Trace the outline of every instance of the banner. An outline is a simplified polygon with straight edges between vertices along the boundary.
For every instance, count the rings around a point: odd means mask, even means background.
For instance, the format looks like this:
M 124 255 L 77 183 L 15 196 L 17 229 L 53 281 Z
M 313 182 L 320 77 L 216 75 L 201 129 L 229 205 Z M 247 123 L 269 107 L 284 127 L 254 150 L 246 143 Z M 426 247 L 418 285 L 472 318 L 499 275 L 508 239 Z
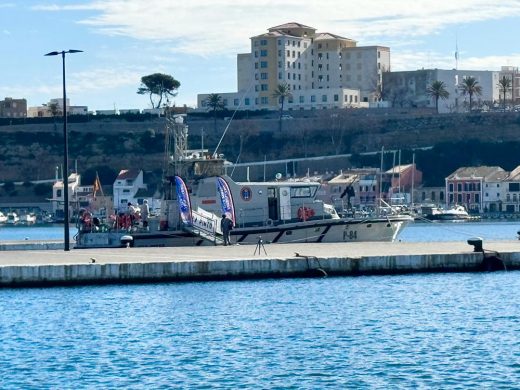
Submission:
M 228 184 L 222 177 L 217 177 L 217 181 L 216 183 L 218 192 L 220 197 L 222 213 L 227 215 L 232 221 L 234 226 L 236 223 L 234 205 L 232 194 Z
M 193 220 L 192 217 L 192 213 L 191 204 L 188 191 L 185 183 L 181 177 L 175 175 L 175 179 L 177 198 L 181 219 L 183 223 L 191 224 Z

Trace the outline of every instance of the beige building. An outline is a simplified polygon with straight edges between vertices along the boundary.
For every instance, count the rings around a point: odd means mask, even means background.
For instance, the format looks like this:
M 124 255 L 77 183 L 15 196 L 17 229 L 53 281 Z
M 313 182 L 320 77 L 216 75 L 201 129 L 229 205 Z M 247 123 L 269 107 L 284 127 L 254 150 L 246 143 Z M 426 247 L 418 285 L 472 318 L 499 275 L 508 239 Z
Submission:
M 469 112 L 469 97 L 461 92 L 460 85 L 466 77 L 474 77 L 482 88 L 482 95 L 473 96 L 472 110 L 490 110 L 499 99 L 499 72 L 491 71 L 461 70 L 453 69 L 449 70 L 437 69 L 422 69 L 413 71 L 383 72 L 383 94 L 384 100 L 389 102 L 392 107 L 398 107 L 435 108 L 435 101 L 427 92 L 427 88 L 435 81 L 442 81 L 449 95 L 448 99 L 439 99 L 438 104 L 439 113 Z
M 289 110 L 298 110 L 326 108 L 361 107 L 380 100 L 382 73 L 390 70 L 390 51 L 388 47 L 376 46 L 358 47 L 356 41 L 330 33 L 318 33 L 315 28 L 296 23 L 289 23 L 269 28 L 268 32 L 251 38 L 251 53 L 237 54 L 237 77 L 238 91 L 230 93 L 218 93 L 223 97 L 225 105 L 230 109 L 277 109 L 279 105 L 273 94 L 278 85 L 286 83 L 289 87 L 293 96 L 286 102 L 285 107 Z M 198 108 L 205 108 L 209 94 L 198 94 Z
M 506 105 L 510 104 L 517 107 L 520 103 L 520 74 L 517 67 L 509 66 L 502 66 L 499 75 L 500 80 L 504 77 L 510 80 L 511 86 L 506 92 Z M 503 90 L 499 86 L 499 91 L 501 103 L 503 98 Z
M 44 117 L 63 116 L 63 98 L 54 98 L 56 99 L 51 99 L 48 103 L 41 106 L 29 107 L 27 114 L 27 117 Z M 68 98 L 66 102 L 67 108 L 67 115 L 88 115 L 88 106 L 71 106 Z
M 15 99 L 8 97 L 4 98 L 6 99 L 0 101 L 0 118 L 23 118 L 27 116 L 27 103 L 26 99 Z

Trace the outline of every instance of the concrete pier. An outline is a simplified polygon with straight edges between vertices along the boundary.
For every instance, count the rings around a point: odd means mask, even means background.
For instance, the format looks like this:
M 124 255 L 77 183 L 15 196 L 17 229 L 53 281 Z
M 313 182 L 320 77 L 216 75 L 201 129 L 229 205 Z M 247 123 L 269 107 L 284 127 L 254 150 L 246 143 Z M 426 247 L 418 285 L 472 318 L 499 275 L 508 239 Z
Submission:
M 73 250 L 67 252 L 56 250 L 0 251 L 0 287 L 91 284 L 201 280 L 219 280 L 245 278 L 320 276 L 324 273 L 330 275 L 363 275 L 432 272 L 468 272 L 478 270 L 483 260 L 483 254 L 475 251 L 465 242 L 419 243 L 364 243 L 309 244 L 276 244 L 265 245 L 265 250 L 249 245 L 239 246 L 147 248 L 91 249 Z M 498 252 L 508 270 L 520 269 L 520 241 L 515 241 L 484 242 L 484 249 Z

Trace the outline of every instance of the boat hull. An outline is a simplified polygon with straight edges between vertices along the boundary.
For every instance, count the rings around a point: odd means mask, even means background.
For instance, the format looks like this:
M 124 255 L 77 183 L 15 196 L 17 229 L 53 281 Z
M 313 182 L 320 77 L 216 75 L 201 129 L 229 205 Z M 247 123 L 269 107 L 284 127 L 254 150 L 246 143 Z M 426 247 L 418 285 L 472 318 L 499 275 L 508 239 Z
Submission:
M 288 224 L 282 226 L 249 228 L 237 229 L 231 232 L 232 241 L 242 244 L 256 244 L 260 239 L 265 242 L 274 243 L 323 243 L 346 242 L 383 241 L 393 242 L 402 230 L 411 219 L 407 218 L 381 219 L 365 219 L 309 221 L 304 223 Z
M 402 230 L 411 219 L 406 217 L 395 217 L 393 218 L 346 219 L 337 219 L 319 220 L 285 224 L 276 226 L 265 226 L 238 228 L 231 231 L 231 242 L 238 244 L 256 244 L 261 240 L 266 243 L 323 243 L 346 242 L 379 241 L 394 241 Z M 162 247 L 215 245 L 215 241 L 200 237 L 193 233 L 186 231 L 165 231 L 134 233 L 120 231 L 118 232 L 90 232 L 77 234 L 75 248 L 113 248 L 129 246 L 136 247 Z M 132 236 L 131 242 L 124 241 L 124 236 Z

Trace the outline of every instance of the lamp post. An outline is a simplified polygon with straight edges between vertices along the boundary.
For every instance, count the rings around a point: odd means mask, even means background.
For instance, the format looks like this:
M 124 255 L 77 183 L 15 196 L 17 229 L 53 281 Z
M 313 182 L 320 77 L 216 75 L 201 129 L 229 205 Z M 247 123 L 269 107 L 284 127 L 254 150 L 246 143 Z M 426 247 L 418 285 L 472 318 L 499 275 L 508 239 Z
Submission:
M 69 222 L 69 205 L 68 182 L 68 149 L 67 126 L 67 114 L 65 70 L 65 54 L 82 52 L 82 50 L 77 50 L 71 49 L 69 50 L 60 52 L 56 51 L 45 54 L 45 56 L 55 56 L 61 54 L 62 58 L 63 98 L 63 121 L 64 125 L 63 130 L 64 145 L 63 154 L 63 164 L 64 168 L 63 179 L 64 211 L 64 251 L 70 251 Z

